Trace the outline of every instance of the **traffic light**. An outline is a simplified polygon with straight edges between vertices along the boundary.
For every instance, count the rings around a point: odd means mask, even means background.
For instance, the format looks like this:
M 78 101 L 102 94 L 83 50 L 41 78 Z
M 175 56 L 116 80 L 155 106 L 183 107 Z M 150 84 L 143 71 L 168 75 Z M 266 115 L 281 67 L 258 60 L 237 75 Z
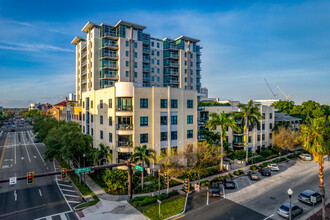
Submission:
M 147 176 L 148 174 L 147 169 L 145 168 L 143 168 L 143 176 Z
M 34 180 L 34 178 L 33 180 L 34 176 L 33 172 L 28 172 L 27 175 L 27 184 L 33 184 Z
M 168 182 L 167 173 L 164 173 L 165 182 L 167 185 Z
M 61 168 L 61 179 L 66 179 L 67 177 L 67 169 L 65 168 Z
M 187 192 L 189 192 L 189 181 L 190 183 L 189 179 L 185 179 L 184 184 L 184 190 Z

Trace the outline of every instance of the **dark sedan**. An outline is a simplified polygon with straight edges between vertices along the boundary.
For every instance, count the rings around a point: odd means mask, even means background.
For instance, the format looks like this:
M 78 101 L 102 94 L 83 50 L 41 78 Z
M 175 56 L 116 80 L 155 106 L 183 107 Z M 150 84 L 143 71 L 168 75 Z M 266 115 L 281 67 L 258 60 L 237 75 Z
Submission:
M 260 171 L 263 177 L 264 176 L 271 176 L 271 172 L 270 169 L 266 168 L 265 168 Z
M 224 181 L 224 187 L 227 189 L 235 189 L 236 188 L 235 183 L 232 179 L 228 178 L 227 177 Z
M 215 183 L 216 184 L 213 184 L 210 186 L 209 193 L 210 196 L 219 196 L 220 198 L 221 194 L 221 189 L 219 184 Z
M 298 200 L 300 200 L 302 202 L 307 203 L 312 205 L 313 204 L 311 200 L 311 197 L 315 197 L 316 203 L 321 202 L 322 200 L 320 193 L 312 191 L 313 190 L 306 190 L 304 191 L 298 195 Z

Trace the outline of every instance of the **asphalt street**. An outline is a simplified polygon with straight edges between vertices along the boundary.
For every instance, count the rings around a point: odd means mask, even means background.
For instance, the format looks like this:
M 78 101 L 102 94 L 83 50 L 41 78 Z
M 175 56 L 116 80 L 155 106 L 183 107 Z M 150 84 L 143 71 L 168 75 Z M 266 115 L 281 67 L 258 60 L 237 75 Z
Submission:
M 48 176 L 34 179 L 34 183 L 28 185 L 25 180 L 18 181 L 13 186 L 8 183 L 0 183 L 0 219 L 39 219 L 39 218 L 78 219 L 72 208 L 75 205 L 80 203 L 80 196 L 76 193 L 69 180 L 59 180 L 59 176 Z M 43 155 L 45 147 L 42 143 L 34 143 L 34 138 L 29 126 L 25 124 L 20 127 L 19 132 L 15 128 L 15 132 L 5 131 L 0 131 L 0 179 L 4 179 L 17 176 L 25 176 L 27 172 L 42 173 L 49 172 L 60 169 L 56 163 L 44 160 Z M 59 186 L 68 184 L 66 194 Z M 67 194 L 75 199 L 72 203 L 68 203 Z

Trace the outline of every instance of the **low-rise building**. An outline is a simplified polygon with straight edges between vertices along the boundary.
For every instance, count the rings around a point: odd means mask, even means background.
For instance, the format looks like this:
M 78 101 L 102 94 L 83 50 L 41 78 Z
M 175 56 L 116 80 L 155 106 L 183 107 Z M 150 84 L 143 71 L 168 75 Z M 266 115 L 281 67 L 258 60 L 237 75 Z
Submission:
M 82 132 L 94 136 L 94 147 L 98 146 L 102 143 L 111 148 L 115 162 L 120 162 L 129 158 L 132 153 L 135 146 L 147 145 L 148 149 L 154 149 L 157 155 L 164 153 L 169 154 L 174 151 L 181 152 L 193 150 L 197 148 L 197 91 L 168 87 L 143 87 L 137 83 L 127 82 L 120 82 L 111 87 L 92 91 L 82 92 Z
M 272 146 L 273 140 L 273 130 L 275 121 L 274 114 L 274 107 L 265 105 L 260 105 L 259 110 L 262 114 L 264 118 L 263 120 L 259 120 L 259 122 L 253 129 L 249 131 L 248 144 L 248 148 L 249 152 L 253 151 L 254 152 L 258 152 L 262 149 L 267 147 Z M 227 113 L 233 113 L 242 111 L 237 106 L 236 101 L 234 106 L 207 106 L 199 107 L 199 121 L 200 119 L 199 127 L 199 131 L 205 127 L 205 122 L 209 120 L 209 113 L 216 113 L 221 114 L 222 112 Z M 238 133 L 234 132 L 229 128 L 226 134 L 226 138 L 229 143 L 234 150 L 244 149 L 244 131 Z M 201 138 L 198 140 L 204 140 L 204 136 L 198 136 Z M 220 128 L 218 128 L 216 132 L 220 132 Z
M 275 114 L 275 123 L 276 127 L 283 126 L 292 129 L 296 131 L 299 131 L 301 120 L 302 122 L 302 119 L 295 117 L 288 115 L 290 114 L 277 112 Z

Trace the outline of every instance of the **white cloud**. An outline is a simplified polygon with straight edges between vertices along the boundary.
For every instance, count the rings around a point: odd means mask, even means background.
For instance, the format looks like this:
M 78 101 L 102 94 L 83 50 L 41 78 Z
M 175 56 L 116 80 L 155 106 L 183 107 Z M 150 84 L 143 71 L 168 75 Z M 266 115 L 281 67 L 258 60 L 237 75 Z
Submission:
M 71 49 L 63 48 L 47 44 L 31 43 L 17 43 L 5 41 L 0 41 L 0 49 L 4 49 L 22 51 L 43 51 L 48 50 L 55 51 L 68 52 L 72 52 L 74 53 L 75 51 Z

